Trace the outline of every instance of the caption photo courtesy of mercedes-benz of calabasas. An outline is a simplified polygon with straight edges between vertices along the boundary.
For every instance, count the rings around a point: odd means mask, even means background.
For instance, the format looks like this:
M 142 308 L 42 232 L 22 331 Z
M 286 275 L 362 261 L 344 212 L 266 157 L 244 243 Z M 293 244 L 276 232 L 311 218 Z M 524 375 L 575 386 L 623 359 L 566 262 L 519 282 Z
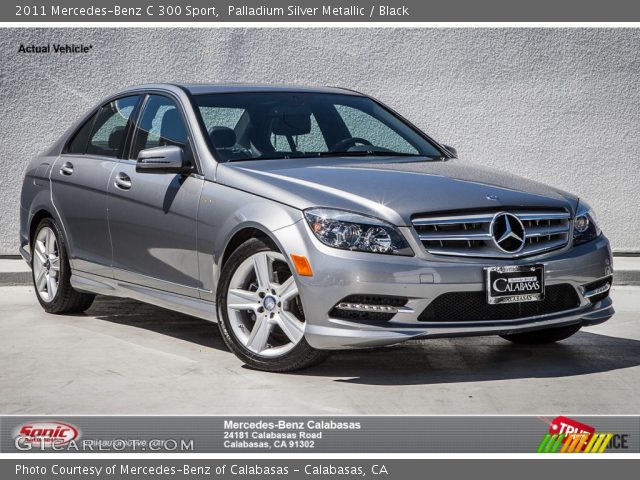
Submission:
M 10 413 L 381 414 L 531 414 L 572 408 L 586 414 L 634 413 L 640 391 L 639 267 L 640 237 L 638 198 L 640 37 L 635 29 L 478 29 L 329 28 L 281 29 L 101 28 L 3 29 L 0 39 L 5 62 L 1 96 L 8 111 L 0 120 L 5 136 L 0 154 L 3 170 L 0 307 L 5 313 L 0 329 L 2 413 Z

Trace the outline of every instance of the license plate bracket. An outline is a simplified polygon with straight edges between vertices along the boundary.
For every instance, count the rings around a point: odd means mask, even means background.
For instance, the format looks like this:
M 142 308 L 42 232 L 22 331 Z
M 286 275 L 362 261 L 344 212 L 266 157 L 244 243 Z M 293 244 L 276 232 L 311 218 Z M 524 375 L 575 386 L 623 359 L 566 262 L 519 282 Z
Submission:
M 486 284 L 487 300 L 489 304 L 498 304 L 522 302 L 540 301 L 544 299 L 544 293 L 545 289 L 544 280 L 544 265 L 540 264 L 533 265 L 503 266 L 489 267 L 485 268 L 486 276 Z

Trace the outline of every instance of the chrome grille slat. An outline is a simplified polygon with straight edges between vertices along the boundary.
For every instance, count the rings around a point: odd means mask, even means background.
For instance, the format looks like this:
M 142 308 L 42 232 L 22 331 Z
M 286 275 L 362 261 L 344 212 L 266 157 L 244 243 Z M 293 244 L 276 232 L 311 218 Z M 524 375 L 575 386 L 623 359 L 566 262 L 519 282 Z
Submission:
M 569 213 L 565 212 L 559 212 L 555 213 L 547 212 L 527 212 L 525 213 L 515 213 L 522 221 L 533 220 L 560 220 L 564 219 L 568 220 L 570 217 Z
M 445 231 L 444 232 L 425 234 L 419 234 L 420 241 L 452 241 L 459 240 L 463 241 L 478 240 L 491 240 L 491 236 L 488 232 L 478 233 L 462 233 L 458 234 Z
M 568 233 L 569 228 L 568 224 L 555 227 L 539 227 L 527 228 L 525 235 L 527 238 L 545 236 L 550 236 L 564 233 Z
M 445 217 L 435 217 L 431 218 L 421 217 L 413 219 L 412 222 L 414 226 L 425 225 L 436 225 L 457 224 L 461 223 L 459 216 L 449 216 Z M 489 222 L 493 219 L 493 215 L 488 216 L 486 215 L 470 215 L 465 217 L 468 223 L 478 223 Z
M 429 216 L 421 215 L 414 218 L 412 222 L 420 240 L 427 251 L 434 255 L 488 258 L 518 258 L 534 255 L 561 248 L 568 243 L 571 229 L 569 212 L 563 211 L 508 211 L 507 212 L 517 217 L 524 227 L 524 245 L 521 250 L 513 253 L 506 252 L 496 246 L 491 233 L 491 222 L 499 211 L 468 214 L 453 214 Z

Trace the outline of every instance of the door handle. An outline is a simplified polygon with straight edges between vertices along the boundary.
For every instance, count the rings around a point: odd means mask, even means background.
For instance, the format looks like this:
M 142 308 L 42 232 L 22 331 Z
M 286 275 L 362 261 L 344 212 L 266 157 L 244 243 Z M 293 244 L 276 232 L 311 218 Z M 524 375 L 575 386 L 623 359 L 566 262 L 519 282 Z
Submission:
M 67 161 L 61 166 L 60 173 L 63 175 L 68 176 L 72 175 L 74 168 L 72 163 Z
M 114 182 L 116 187 L 123 190 L 128 190 L 130 189 L 132 185 L 131 180 L 129 176 L 122 172 L 121 172 L 119 173 L 118 173 Z

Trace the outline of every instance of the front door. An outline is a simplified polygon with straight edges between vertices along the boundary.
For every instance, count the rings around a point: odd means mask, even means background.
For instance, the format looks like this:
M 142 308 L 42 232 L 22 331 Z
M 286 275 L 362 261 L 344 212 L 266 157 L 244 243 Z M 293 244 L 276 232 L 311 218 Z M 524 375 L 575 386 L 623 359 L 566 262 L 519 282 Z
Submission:
M 115 168 L 109 181 L 108 212 L 113 249 L 114 278 L 132 283 L 175 293 L 198 297 L 199 273 L 197 254 L 197 211 L 204 180 L 196 174 L 136 173 L 136 160 L 139 152 L 143 149 L 166 145 L 176 145 L 182 147 L 188 159 L 191 153 L 186 125 L 179 107 L 172 98 L 161 95 L 149 95 L 144 103 L 132 137 L 130 152 Z

